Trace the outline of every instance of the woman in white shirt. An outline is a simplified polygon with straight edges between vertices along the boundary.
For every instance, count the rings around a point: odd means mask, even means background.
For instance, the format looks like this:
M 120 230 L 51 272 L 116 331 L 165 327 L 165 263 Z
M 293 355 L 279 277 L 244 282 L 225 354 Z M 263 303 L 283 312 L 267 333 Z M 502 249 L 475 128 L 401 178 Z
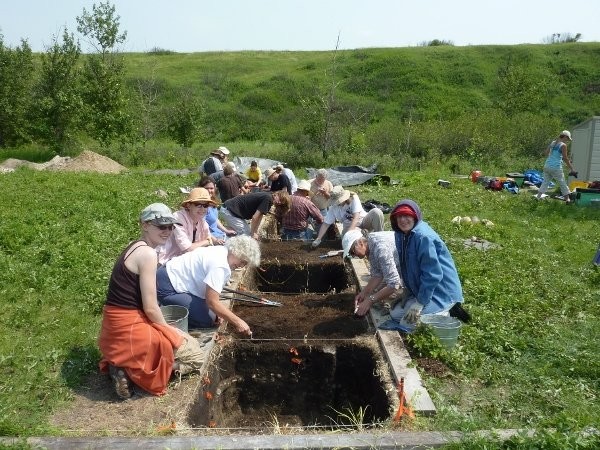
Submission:
M 221 291 L 231 277 L 232 270 L 248 265 L 257 267 L 260 263 L 260 250 L 258 242 L 250 237 L 244 235 L 231 238 L 222 246 L 200 248 L 172 259 L 158 269 L 157 274 L 157 295 L 161 305 L 177 305 L 184 306 L 189 310 L 188 322 L 190 328 L 208 328 L 216 326 L 222 318 L 232 324 L 239 333 L 251 335 L 249 325 L 221 303 L 219 299 Z

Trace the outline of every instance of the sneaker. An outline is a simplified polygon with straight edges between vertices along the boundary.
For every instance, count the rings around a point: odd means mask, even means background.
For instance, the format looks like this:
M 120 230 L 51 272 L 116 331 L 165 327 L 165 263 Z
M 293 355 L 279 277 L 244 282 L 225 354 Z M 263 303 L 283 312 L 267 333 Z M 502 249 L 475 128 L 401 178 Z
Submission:
M 109 374 L 112 380 L 117 396 L 122 399 L 128 399 L 132 397 L 133 393 L 131 382 L 123 369 L 110 365 L 109 368 Z

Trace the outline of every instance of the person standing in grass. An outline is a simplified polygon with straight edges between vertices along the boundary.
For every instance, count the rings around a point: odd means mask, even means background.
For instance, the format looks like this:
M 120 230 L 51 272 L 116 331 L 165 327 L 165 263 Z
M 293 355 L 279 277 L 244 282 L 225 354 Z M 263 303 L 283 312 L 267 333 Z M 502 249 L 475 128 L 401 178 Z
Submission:
M 543 172 L 543 181 L 536 196 L 537 199 L 541 199 L 549 187 L 551 181 L 556 180 L 559 184 L 563 198 L 566 203 L 571 203 L 570 190 L 565 180 L 563 169 L 563 162 L 570 168 L 569 176 L 573 176 L 577 177 L 577 173 L 574 168 L 568 156 L 568 151 L 567 144 L 572 141 L 571 134 L 568 130 L 563 130 L 556 139 L 551 142 L 546 151 L 547 158 L 544 165 Z
M 159 264 L 164 264 L 172 258 L 200 247 L 222 244 L 223 241 L 212 237 L 208 224 L 205 220 L 206 214 L 210 206 L 217 206 L 206 189 L 199 187 L 191 190 L 186 199 L 181 204 L 181 209 L 174 213 L 177 222 L 171 235 L 165 244 L 159 248 Z
M 236 235 L 235 231 L 223 225 L 219 218 L 219 210 L 217 206 L 209 206 L 205 218 L 210 230 L 211 236 L 217 240 L 216 244 L 223 244 L 228 237 Z M 216 184 L 214 180 L 211 176 L 203 176 L 197 183 L 199 187 L 203 187 L 208 191 L 213 202 L 217 205 L 216 192 Z
M 198 341 L 188 334 L 167 324 L 157 301 L 156 272 L 158 260 L 155 248 L 165 243 L 169 239 L 177 220 L 168 207 L 161 203 L 154 203 L 145 208 L 140 215 L 141 237 L 128 245 L 115 263 L 110 279 L 98 342 L 102 357 L 99 365 L 101 372 L 108 372 L 112 379 L 116 393 L 122 399 L 131 398 L 134 384 L 154 395 L 163 395 L 166 391 L 169 380 L 174 371 L 184 374 L 201 367 L 203 356 Z
M 356 314 L 363 317 L 373 305 L 389 300 L 394 303 L 403 295 L 403 284 L 400 275 L 400 263 L 398 254 L 395 244 L 395 233 L 391 231 L 372 232 L 366 235 L 359 229 L 355 229 L 346 233 L 342 239 L 343 257 L 349 257 L 367 258 L 369 263 L 370 277 L 365 287 L 355 296 Z
M 260 263 L 260 248 L 258 242 L 248 236 L 237 236 L 227 240 L 224 246 L 201 248 L 174 258 L 159 268 L 156 274 L 156 284 L 161 305 L 178 305 L 186 307 L 189 311 L 188 321 L 191 328 L 209 328 L 218 325 L 221 319 L 227 320 L 241 334 L 252 335 L 251 331 L 247 323 L 235 314 L 220 301 L 220 293 L 230 278 L 233 270 L 249 265 L 257 267 Z
M 389 313 L 394 321 L 402 321 L 410 326 L 414 326 L 421 314 L 434 314 L 449 315 L 451 308 L 458 303 L 458 309 L 466 314 L 460 305 L 463 301 L 463 296 L 461 284 L 455 264 L 447 246 L 437 233 L 423 220 L 420 208 L 414 201 L 407 199 L 397 203 L 390 214 L 391 226 L 395 233 L 395 244 L 400 264 L 400 274 L 407 291 L 407 296 L 403 302 L 399 302 Z

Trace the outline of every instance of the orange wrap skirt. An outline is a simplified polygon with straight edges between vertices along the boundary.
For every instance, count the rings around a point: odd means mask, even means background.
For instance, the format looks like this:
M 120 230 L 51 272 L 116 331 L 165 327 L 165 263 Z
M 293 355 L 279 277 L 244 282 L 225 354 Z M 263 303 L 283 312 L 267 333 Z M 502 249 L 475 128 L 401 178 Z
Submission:
M 99 364 L 101 372 L 108 372 L 109 364 L 119 367 L 125 370 L 131 381 L 148 392 L 155 395 L 164 395 L 172 372 L 174 360 L 174 351 L 182 345 L 184 338 L 173 326 L 157 324 L 149 320 L 142 310 L 136 309 L 129 309 L 106 305 L 103 311 L 103 318 L 98 342 L 102 357 Z

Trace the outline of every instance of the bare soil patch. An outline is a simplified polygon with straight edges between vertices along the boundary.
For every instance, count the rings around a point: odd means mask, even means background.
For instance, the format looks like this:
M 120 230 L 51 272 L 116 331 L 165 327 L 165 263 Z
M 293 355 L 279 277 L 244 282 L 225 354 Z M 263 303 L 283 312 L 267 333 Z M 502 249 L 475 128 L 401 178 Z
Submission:
M 11 158 L 4 161 L 0 164 L 0 173 L 13 172 L 16 168 L 24 166 L 36 170 L 66 171 L 79 172 L 118 173 L 128 170 L 126 167 L 107 157 L 87 150 L 74 158 L 56 156 L 49 161 L 44 163 L 37 163 Z

